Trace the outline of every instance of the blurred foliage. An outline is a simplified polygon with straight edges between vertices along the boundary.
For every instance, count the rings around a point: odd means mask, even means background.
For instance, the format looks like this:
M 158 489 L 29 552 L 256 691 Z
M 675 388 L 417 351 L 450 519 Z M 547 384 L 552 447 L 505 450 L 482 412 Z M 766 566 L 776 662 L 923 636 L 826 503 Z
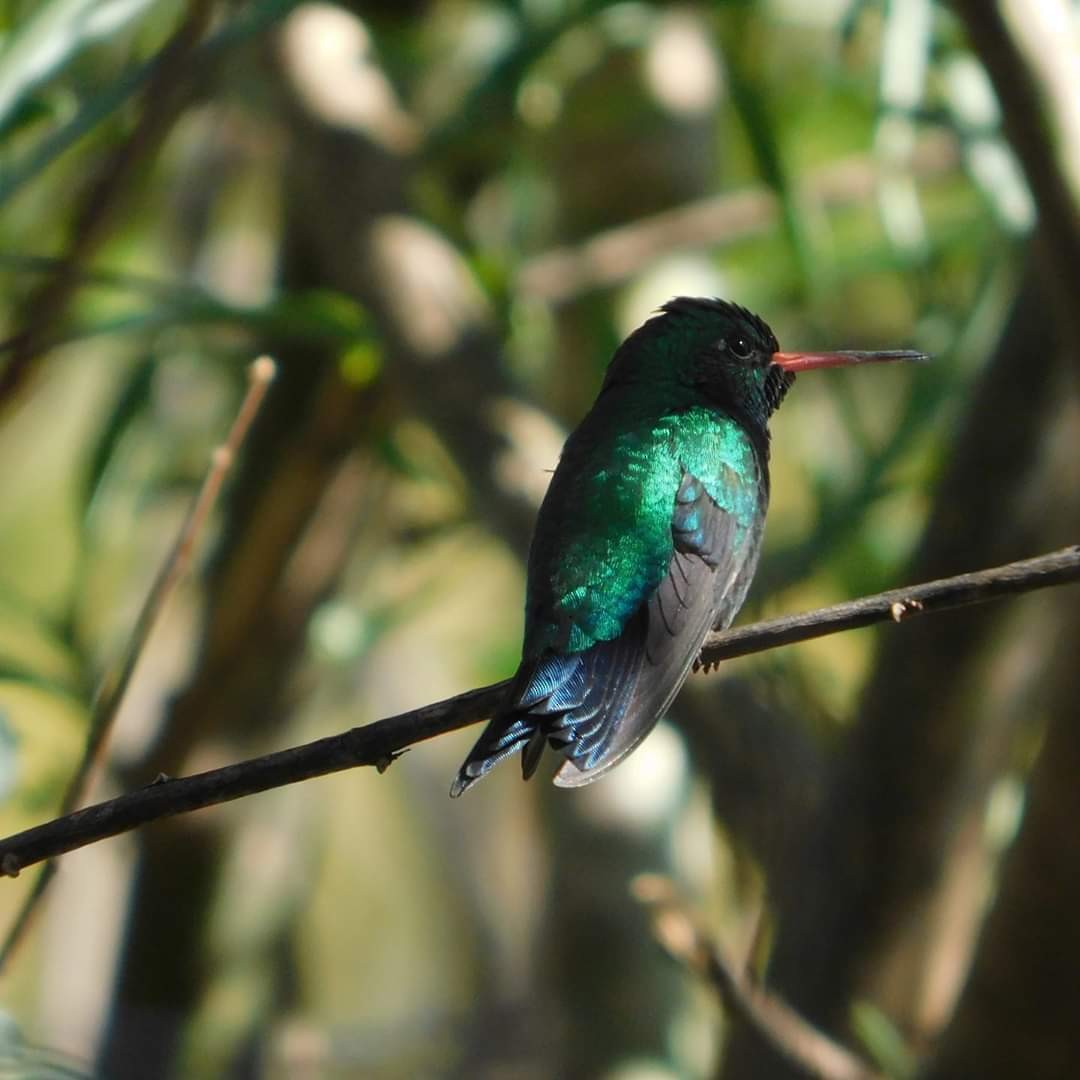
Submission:
M 1032 218 L 1030 199 L 1000 135 L 992 94 L 949 9 L 928 0 L 744 0 L 713 5 L 555 0 L 324 4 L 261 0 L 205 4 L 206 24 L 178 37 L 197 6 L 165 0 L 10 0 L 0 11 L 0 355 L 0 783 L 5 834 L 48 817 L 80 757 L 91 689 L 120 647 L 243 387 L 244 360 L 269 349 L 283 374 L 205 547 L 204 574 L 180 589 L 142 659 L 96 795 L 152 780 L 155 745 L 183 745 L 178 767 L 202 768 L 375 719 L 509 674 L 517 658 L 523 554 L 439 418 L 422 362 L 402 375 L 402 334 L 350 280 L 349 221 L 371 205 L 423 220 L 466 270 L 489 336 L 504 343 L 495 374 L 536 416 L 508 420 L 509 440 L 529 453 L 528 502 L 553 462 L 552 426 L 571 427 L 593 398 L 614 345 L 673 293 L 724 295 L 764 314 L 785 346 L 920 347 L 936 355 L 926 368 L 802 379 L 774 423 L 773 497 L 766 554 L 745 618 L 805 608 L 893 585 L 917 544 L 958 416 L 1006 318 Z M 212 888 L 156 912 L 160 976 L 169 979 L 173 921 L 182 907 L 201 926 L 200 967 L 184 1014 L 169 1016 L 180 1076 L 706 1076 L 716 1067 L 724 1028 L 712 1001 L 654 950 L 625 885 L 638 869 L 676 874 L 730 940 L 749 942 L 765 890 L 753 860 L 714 817 L 681 738 L 665 726 L 617 775 L 562 806 L 538 782 L 523 789 L 508 766 L 457 806 L 444 793 L 472 733 L 411 752 L 384 777 L 344 774 L 214 811 L 196 830 L 220 830 Z M 71 858 L 5 981 L 3 1004 L 31 1039 L 88 1063 L 108 1042 L 113 1070 L 126 1052 L 108 1032 L 133 882 L 134 844 L 124 839 Z M 785 684 L 783 711 L 826 746 L 848 725 L 874 656 L 872 635 L 850 634 L 731 664 L 728 678 L 763 699 Z M 173 733 L 175 697 L 219 657 L 268 688 L 264 714 L 226 729 Z M 299 207 L 295 176 L 313 161 L 302 115 L 396 163 L 383 174 L 334 176 L 322 205 Z M 223 629 L 222 611 L 249 603 L 280 636 L 249 653 Z M 889 1020 L 867 1005 L 858 1024 L 882 1061 L 911 1061 Z M 466 361 L 455 378 L 479 411 L 495 375 Z M 3 886 L 0 926 L 12 918 L 32 874 Z M 163 1005 L 123 1000 L 153 1040 Z M 696 206 L 716 223 L 688 242 L 677 222 Z M 340 251 L 311 239 L 317 217 Z M 616 256 L 595 254 L 624 229 Z M 280 577 L 259 581 L 262 554 Z M 423 330 L 429 310 L 404 317 Z

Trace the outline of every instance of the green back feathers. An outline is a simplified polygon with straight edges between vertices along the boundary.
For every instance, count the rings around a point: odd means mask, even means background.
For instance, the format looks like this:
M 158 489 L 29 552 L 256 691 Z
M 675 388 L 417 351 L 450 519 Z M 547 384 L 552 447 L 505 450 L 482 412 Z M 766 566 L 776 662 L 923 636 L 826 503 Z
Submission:
M 626 428 L 596 420 L 579 428 L 564 450 L 565 467 L 552 482 L 541 517 L 544 526 L 534 536 L 527 600 L 529 632 L 525 652 L 533 656 L 545 648 L 577 653 L 600 641 L 614 639 L 668 571 L 673 552 L 672 523 L 675 496 L 685 472 L 696 476 L 716 503 L 734 516 L 740 532 L 748 532 L 765 509 L 764 469 L 751 438 L 740 424 L 707 408 L 696 406 L 658 416 L 649 425 Z

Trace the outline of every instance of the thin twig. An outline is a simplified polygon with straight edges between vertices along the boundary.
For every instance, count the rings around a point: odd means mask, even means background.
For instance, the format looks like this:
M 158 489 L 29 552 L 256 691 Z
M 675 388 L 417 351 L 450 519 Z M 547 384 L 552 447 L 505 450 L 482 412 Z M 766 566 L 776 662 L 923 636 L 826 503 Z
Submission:
M 372 765 L 383 771 L 409 746 L 489 718 L 510 686 L 507 680 L 301 746 L 185 778 L 159 777 L 145 788 L 87 808 L 0 840 L 0 873 L 14 876 L 29 865 L 160 819 L 214 805 L 270 789 L 359 766 Z M 1080 544 L 1032 559 L 889 592 L 805 614 L 773 620 L 711 636 L 702 657 L 711 665 L 723 657 L 747 654 L 879 622 L 902 621 L 915 616 L 1080 580 L 1080 549 Z
M 710 634 L 702 649 L 700 664 L 707 670 L 726 659 L 886 621 L 905 622 L 918 616 L 987 601 L 1000 597 L 1080 580 L 1080 545 L 1074 545 L 1039 557 L 881 593 L 805 613 L 758 622 L 748 626 Z
M 86 754 L 66 793 L 62 812 L 73 810 L 81 799 L 90 775 L 102 753 L 116 715 L 149 636 L 177 585 L 189 570 L 197 539 L 203 530 L 229 471 L 232 467 L 275 375 L 275 363 L 264 355 L 252 362 L 248 370 L 248 387 L 226 439 L 215 448 L 201 486 L 182 524 L 176 540 L 148 593 L 123 653 L 101 679 L 91 706 L 91 731 Z
M 275 374 L 275 363 L 266 356 L 256 359 L 249 367 L 247 391 L 224 442 L 215 449 L 201 486 L 186 515 L 172 549 L 162 565 L 147 595 L 123 652 L 101 678 L 91 703 L 89 729 L 80 763 L 67 788 L 61 804 L 61 815 L 70 814 L 78 807 L 103 759 L 109 735 L 139 659 L 151 634 L 177 585 L 190 568 L 197 538 L 203 530 L 229 471 L 238 454 Z M 25 899 L 0 949 L 0 971 L 4 970 L 11 955 L 23 937 L 32 917 L 52 878 L 56 864 L 48 861 Z
M 734 1017 L 753 1028 L 779 1054 L 817 1080 L 875 1080 L 881 1075 L 850 1050 L 812 1025 L 782 1000 L 763 989 L 748 970 L 739 971 L 725 950 L 712 937 L 669 879 L 658 875 L 643 874 L 633 880 L 630 892 L 649 910 L 655 936 L 668 954 L 704 979 L 715 991 L 725 1009 Z

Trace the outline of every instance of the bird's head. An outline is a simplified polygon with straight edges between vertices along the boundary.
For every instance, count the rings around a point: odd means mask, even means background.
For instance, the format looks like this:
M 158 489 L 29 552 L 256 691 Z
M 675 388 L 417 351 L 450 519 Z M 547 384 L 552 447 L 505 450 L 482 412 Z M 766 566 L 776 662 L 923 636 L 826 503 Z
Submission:
M 741 306 L 717 299 L 679 297 L 665 303 L 657 314 L 635 331 L 617 351 L 608 370 L 604 388 L 645 381 L 659 388 L 667 386 L 737 417 L 749 427 L 767 433 L 767 422 L 784 398 L 797 373 L 815 368 L 900 360 L 925 360 L 924 354 L 906 350 L 878 351 L 782 352 L 775 336 L 764 320 Z

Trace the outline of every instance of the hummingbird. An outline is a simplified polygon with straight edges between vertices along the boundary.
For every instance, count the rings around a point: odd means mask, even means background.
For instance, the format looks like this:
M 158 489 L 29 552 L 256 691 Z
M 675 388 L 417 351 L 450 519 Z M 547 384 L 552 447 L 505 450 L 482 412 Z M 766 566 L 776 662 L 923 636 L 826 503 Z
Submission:
M 710 630 L 727 628 L 744 602 L 759 559 L 770 492 L 768 423 L 800 371 L 862 363 L 927 359 L 915 351 L 782 352 L 766 321 L 736 304 L 717 299 L 680 297 L 668 301 L 616 349 L 593 407 L 568 438 L 538 514 L 528 559 L 523 657 L 504 700 L 461 767 L 449 793 L 456 798 L 511 753 L 521 750 L 524 779 L 535 773 L 546 745 L 563 757 L 554 784 L 572 788 L 588 784 L 616 766 L 645 739 L 681 688 Z

